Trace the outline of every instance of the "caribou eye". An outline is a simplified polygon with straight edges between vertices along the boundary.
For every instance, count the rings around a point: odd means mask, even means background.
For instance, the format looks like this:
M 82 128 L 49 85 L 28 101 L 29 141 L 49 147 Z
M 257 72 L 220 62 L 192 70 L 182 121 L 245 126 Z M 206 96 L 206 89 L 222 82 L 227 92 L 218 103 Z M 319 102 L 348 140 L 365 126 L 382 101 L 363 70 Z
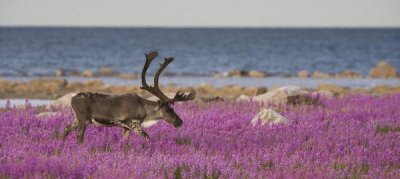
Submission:
M 169 107 L 169 104 L 167 103 L 165 103 L 159 100 L 158 103 L 159 106 L 161 107 L 165 107 L 165 106 Z

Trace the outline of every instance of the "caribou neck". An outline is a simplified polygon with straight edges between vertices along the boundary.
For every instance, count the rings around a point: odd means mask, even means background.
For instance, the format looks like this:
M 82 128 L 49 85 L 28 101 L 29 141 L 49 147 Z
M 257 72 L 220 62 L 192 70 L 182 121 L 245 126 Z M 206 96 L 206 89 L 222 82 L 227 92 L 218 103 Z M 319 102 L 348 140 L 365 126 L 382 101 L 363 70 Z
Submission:
M 143 102 L 146 113 L 146 117 L 145 117 L 144 121 L 158 120 L 162 118 L 162 116 L 160 116 L 158 111 L 159 107 L 159 103 L 154 101 L 152 101 L 145 99 Z

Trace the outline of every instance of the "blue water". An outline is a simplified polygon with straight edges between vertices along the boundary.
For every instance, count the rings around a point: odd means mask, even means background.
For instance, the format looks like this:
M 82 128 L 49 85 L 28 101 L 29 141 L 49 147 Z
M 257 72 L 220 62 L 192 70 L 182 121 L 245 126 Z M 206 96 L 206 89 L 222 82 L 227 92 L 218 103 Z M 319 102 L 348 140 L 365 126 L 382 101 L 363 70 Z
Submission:
M 183 29 L 169 28 L 165 29 L 149 28 L 20 28 L 0 27 L 0 76 L 36 76 L 52 74 L 58 68 L 68 70 L 82 70 L 86 69 L 97 70 L 102 67 L 110 67 L 119 72 L 140 72 L 144 58 L 143 54 L 151 50 L 158 50 L 161 57 L 168 56 L 175 56 L 176 60 L 167 69 L 165 73 L 187 75 L 202 75 L 220 71 L 227 71 L 232 69 L 259 70 L 271 73 L 284 74 L 295 74 L 299 71 L 305 69 L 310 71 L 319 70 L 325 72 L 339 72 L 343 70 L 354 70 L 365 75 L 380 59 L 385 59 L 400 70 L 400 29 L 211 29 Z M 154 72 L 156 67 L 152 67 L 149 72 Z

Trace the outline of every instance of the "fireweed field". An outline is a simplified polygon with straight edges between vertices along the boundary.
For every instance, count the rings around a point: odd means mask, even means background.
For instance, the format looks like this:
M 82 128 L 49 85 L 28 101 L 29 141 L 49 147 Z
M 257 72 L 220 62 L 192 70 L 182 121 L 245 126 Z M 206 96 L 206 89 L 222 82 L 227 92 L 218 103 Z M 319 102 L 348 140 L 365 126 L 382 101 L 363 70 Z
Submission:
M 37 111 L 34 107 L 18 108 L 8 107 L 0 112 L 0 177 L 47 178 L 53 177 L 70 178 L 165 178 L 281 178 L 334 178 L 357 177 L 400 178 L 400 94 L 382 97 L 360 96 L 351 96 L 339 99 L 323 99 L 321 105 L 315 106 L 302 105 L 298 106 L 284 106 L 276 107 L 277 111 L 292 121 L 290 125 L 260 126 L 253 127 L 250 121 L 262 106 L 251 102 L 214 102 L 201 107 L 193 102 L 175 106 L 176 111 L 184 121 L 184 125 L 177 129 L 163 121 L 146 130 L 152 139 L 148 141 L 131 132 L 128 140 L 122 139 L 122 128 L 97 128 L 90 124 L 86 132 L 84 145 L 79 146 L 76 141 L 76 132 L 72 132 L 65 142 L 60 139 L 64 126 L 72 120 L 72 111 L 64 109 L 62 115 L 49 118 L 36 118 Z

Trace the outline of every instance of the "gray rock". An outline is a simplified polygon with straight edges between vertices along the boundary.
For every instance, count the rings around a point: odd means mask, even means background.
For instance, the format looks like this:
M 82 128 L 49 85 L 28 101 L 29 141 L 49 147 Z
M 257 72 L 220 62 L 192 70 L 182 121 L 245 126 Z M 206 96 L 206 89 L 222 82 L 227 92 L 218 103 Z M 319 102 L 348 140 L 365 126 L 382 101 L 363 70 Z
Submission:
M 236 101 L 249 101 L 251 98 L 248 96 L 244 94 L 241 94 L 237 99 L 236 97 Z
M 250 70 L 248 73 L 248 77 L 255 78 L 261 78 L 266 77 L 266 73 L 260 71 L 254 70 Z
M 261 122 L 261 126 L 265 126 L 263 125 L 268 124 L 271 126 L 277 124 L 286 124 L 290 123 L 290 120 L 289 120 L 275 111 L 271 109 L 262 109 L 251 121 L 252 125 L 255 126 L 260 122 Z
M 309 76 L 309 72 L 306 70 L 301 70 L 303 71 L 299 71 L 297 75 L 297 77 L 302 78 L 308 78 Z
M 61 77 L 66 76 L 66 72 L 62 69 L 57 69 L 54 73 L 55 76 L 57 77 Z
M 330 91 L 326 90 L 319 90 L 314 92 L 313 91 L 312 96 L 316 97 L 318 96 L 326 98 L 331 98 L 335 97 L 334 93 Z
M 333 76 L 331 74 L 325 73 L 317 70 L 316 72 L 315 70 L 311 77 L 314 78 L 330 78 Z
M 282 104 L 287 104 L 288 102 L 288 98 L 295 96 L 304 96 L 308 94 L 308 90 L 307 92 L 304 88 L 297 86 L 284 86 L 270 91 L 268 92 L 254 97 L 253 100 L 260 103 L 265 103 Z
M 247 72 L 243 70 L 235 70 L 237 69 L 233 70 L 228 71 L 228 72 L 227 76 L 230 77 L 242 77 L 247 76 L 248 72 Z
M 52 107 L 50 106 L 57 107 L 71 107 L 71 100 L 73 96 L 74 95 L 77 93 L 69 93 L 57 99 L 51 104 L 47 106 L 46 105 L 46 109 L 50 109 Z
M 397 76 L 396 67 L 395 69 L 392 65 L 385 61 L 380 61 L 374 68 L 370 70 L 369 75 L 369 77 L 374 78 L 393 78 Z
M 36 115 L 38 118 L 48 118 L 60 115 L 62 114 L 58 112 L 43 112 Z
M 84 70 L 83 72 L 82 70 L 81 76 L 86 77 L 94 77 L 95 75 L 95 73 L 93 71 L 89 70 Z

